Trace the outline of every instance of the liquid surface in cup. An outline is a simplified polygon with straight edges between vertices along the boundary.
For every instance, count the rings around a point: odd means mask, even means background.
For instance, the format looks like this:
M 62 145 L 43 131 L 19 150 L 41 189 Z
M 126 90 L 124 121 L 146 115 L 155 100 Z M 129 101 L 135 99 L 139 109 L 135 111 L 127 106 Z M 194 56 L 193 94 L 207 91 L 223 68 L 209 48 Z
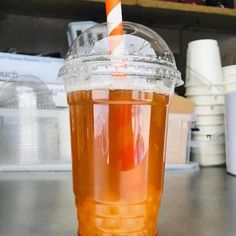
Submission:
M 73 180 L 79 224 L 79 236 L 98 236 L 125 235 L 134 236 L 138 235 L 149 236 L 156 235 L 156 224 L 162 189 L 164 169 L 164 160 L 165 144 L 167 109 L 170 96 L 156 93 L 126 90 L 91 90 L 85 91 L 69 92 L 68 97 L 70 108 L 73 166 Z

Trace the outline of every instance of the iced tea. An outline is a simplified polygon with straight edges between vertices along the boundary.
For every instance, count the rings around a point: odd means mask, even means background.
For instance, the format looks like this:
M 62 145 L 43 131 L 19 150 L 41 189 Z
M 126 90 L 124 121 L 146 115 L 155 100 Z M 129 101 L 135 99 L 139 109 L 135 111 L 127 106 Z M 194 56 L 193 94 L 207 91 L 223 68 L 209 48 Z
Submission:
M 166 125 L 169 96 L 161 93 L 126 90 L 90 90 L 88 91 L 77 91 L 68 93 L 68 102 L 70 106 L 71 132 L 73 164 L 73 184 L 78 215 L 79 225 L 78 233 L 82 236 L 126 236 L 155 236 L 157 231 L 156 225 L 163 183 Z

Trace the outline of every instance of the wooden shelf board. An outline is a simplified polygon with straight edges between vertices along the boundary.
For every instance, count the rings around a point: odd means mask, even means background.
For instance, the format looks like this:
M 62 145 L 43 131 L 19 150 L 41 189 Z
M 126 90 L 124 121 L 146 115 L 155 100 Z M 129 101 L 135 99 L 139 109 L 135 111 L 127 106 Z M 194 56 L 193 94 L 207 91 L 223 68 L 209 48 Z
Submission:
M 149 26 L 166 27 L 196 30 L 206 30 L 215 32 L 236 33 L 236 9 L 231 9 L 221 8 L 180 3 L 168 2 L 157 0 L 122 0 L 123 8 L 123 16 L 124 20 L 136 22 Z M 93 20 L 97 22 L 103 22 L 106 20 L 105 11 L 105 0 L 19 0 L 0 1 L 0 17 L 6 14 L 19 14 L 27 16 L 37 16 L 63 18 L 69 19 L 72 21 Z
M 149 8 L 178 11 L 187 12 L 201 13 L 208 14 L 215 14 L 229 16 L 236 16 L 236 9 L 224 8 L 215 7 L 199 5 L 194 4 L 190 4 L 174 2 L 169 2 L 157 0 L 123 0 L 122 3 L 124 5 L 133 6 L 137 6 Z M 105 3 L 105 0 L 86 0 L 84 1 L 90 2 L 94 2 Z

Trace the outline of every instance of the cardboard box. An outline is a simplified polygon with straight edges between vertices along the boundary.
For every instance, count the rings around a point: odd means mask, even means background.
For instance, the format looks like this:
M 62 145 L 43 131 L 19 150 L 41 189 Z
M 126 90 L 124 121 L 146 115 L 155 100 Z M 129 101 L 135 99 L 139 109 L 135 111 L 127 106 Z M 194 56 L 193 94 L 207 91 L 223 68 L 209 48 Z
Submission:
M 190 100 L 180 96 L 174 95 L 171 102 L 170 107 L 170 111 L 168 123 L 167 141 L 166 154 L 166 164 L 184 164 L 189 161 L 190 149 L 191 128 L 192 120 L 192 114 L 194 110 L 194 103 Z
M 193 101 L 184 97 L 176 95 L 173 95 L 173 96 L 170 103 L 169 111 L 170 113 L 179 114 L 179 113 L 184 114 L 191 114 L 195 111 L 194 110 L 195 105 Z

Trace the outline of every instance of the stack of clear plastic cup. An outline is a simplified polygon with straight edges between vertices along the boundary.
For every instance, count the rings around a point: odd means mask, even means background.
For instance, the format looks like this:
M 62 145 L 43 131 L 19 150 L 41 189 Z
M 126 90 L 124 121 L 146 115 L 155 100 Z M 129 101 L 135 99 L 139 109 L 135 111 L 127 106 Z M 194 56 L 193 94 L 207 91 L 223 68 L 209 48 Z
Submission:
M 193 41 L 188 44 L 187 55 L 186 82 L 186 96 L 194 101 L 196 105 L 195 108 L 195 114 L 196 122 L 192 137 L 193 143 L 191 150 L 192 158 L 203 166 L 219 165 L 225 163 L 225 150 L 224 127 L 224 95 L 223 78 L 220 54 L 219 46 L 216 40 L 208 39 L 199 40 Z
M 68 109 L 58 109 L 55 104 L 52 94 L 47 85 L 40 78 L 30 75 L 20 75 L 13 81 L 4 81 L 0 87 L 0 148 L 1 152 L 0 159 L 0 170 L 14 171 L 15 170 L 20 171 L 25 170 L 29 171 L 40 170 L 63 170 L 70 167 L 70 155 L 69 118 Z
M 236 104 L 236 65 L 232 65 L 223 68 L 224 81 L 225 97 L 225 122 L 226 144 L 226 162 L 227 172 L 231 174 L 236 175 L 236 145 L 235 147 L 236 139 L 236 135 L 235 137 L 236 129 L 236 112 L 235 108 Z

